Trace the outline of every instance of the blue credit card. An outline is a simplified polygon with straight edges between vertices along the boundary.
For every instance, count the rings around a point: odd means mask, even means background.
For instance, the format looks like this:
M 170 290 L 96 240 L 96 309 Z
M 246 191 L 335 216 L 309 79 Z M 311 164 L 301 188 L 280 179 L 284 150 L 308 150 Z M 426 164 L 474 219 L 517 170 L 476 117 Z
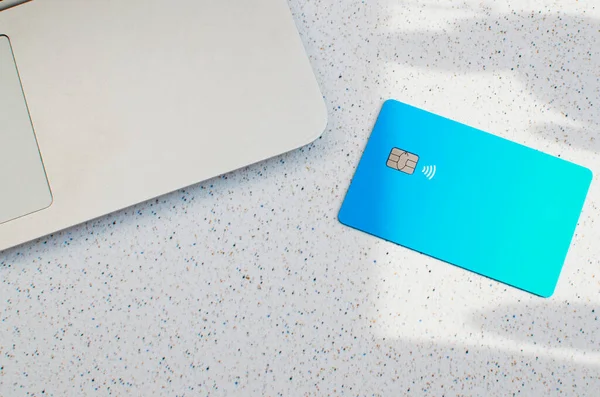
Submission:
M 592 173 L 589 169 L 402 103 L 390 100 L 385 102 L 350 186 L 339 214 L 339 220 L 346 225 L 444 261 L 543 297 L 551 297 L 557 284 L 592 178 Z

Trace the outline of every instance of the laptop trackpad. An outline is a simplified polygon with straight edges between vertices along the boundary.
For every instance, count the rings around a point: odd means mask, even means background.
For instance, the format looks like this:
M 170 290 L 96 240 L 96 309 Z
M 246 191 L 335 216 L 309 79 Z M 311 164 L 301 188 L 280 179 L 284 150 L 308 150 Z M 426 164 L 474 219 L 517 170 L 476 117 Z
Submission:
M 48 207 L 52 202 L 52 197 L 29 115 L 9 40 L 6 36 L 0 36 L 0 224 Z

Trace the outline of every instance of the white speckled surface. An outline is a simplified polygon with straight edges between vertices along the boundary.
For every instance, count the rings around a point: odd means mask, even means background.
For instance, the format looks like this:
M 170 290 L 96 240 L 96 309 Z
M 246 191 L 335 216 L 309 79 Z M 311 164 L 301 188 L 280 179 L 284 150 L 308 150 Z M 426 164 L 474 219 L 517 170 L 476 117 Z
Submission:
M 600 387 L 600 233 L 598 228 L 600 189 L 596 176 L 555 296 L 546 301 L 342 226 L 336 221 L 337 212 L 383 100 L 394 98 L 582 164 L 600 174 L 600 8 L 591 2 L 537 1 L 380 1 L 289 1 L 330 109 L 330 123 L 324 136 L 308 147 L 0 254 L 0 396 L 164 395 L 169 396 L 439 395 L 509 396 L 594 396 Z

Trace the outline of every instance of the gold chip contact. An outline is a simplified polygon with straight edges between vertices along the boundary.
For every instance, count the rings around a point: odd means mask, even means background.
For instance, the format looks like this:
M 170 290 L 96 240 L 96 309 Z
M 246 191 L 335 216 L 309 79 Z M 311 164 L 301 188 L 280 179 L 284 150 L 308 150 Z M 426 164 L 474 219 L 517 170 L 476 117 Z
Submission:
M 416 167 L 419 160 L 419 157 L 416 155 L 403 150 L 397 148 L 393 148 L 388 158 L 387 162 L 387 166 L 391 168 L 405 173 L 411 175 L 414 173 Z

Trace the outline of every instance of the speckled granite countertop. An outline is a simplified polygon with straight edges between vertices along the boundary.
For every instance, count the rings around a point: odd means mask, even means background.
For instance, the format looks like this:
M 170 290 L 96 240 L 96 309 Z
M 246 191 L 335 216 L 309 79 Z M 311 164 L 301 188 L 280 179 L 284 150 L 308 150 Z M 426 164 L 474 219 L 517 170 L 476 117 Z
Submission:
M 308 147 L 0 254 L 0 396 L 166 395 L 171 396 L 281 396 L 362 395 L 597 396 L 600 389 L 600 234 L 598 227 L 600 187 L 596 176 L 555 296 L 547 301 L 341 226 L 336 214 L 383 100 L 395 98 L 600 171 L 600 8 L 592 2 L 467 0 L 463 1 L 381 0 L 377 1 L 289 0 L 328 105 L 331 121 L 323 137 Z

